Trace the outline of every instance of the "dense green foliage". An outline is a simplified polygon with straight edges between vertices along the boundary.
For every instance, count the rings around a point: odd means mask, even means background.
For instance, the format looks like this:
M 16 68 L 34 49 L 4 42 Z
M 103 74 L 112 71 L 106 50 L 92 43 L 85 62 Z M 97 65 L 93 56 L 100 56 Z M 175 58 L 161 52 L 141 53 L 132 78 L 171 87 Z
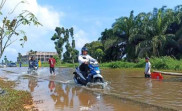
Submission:
M 100 62 L 102 59 L 102 58 L 104 55 L 103 49 L 104 49 L 101 42 L 97 41 L 95 41 L 89 44 L 88 43 L 84 45 L 86 46 L 84 47 L 87 47 L 89 51 L 89 54 L 93 56 L 91 57 L 98 59 Z
M 161 58 L 155 57 L 151 58 L 150 60 L 152 67 L 152 69 L 160 69 L 171 70 L 175 70 L 177 71 L 182 70 L 182 60 L 177 60 L 171 57 L 164 56 L 166 57 L 159 57 Z M 100 64 L 101 67 L 117 68 L 144 68 L 145 66 L 145 59 L 138 59 L 140 60 L 136 63 L 123 61 L 119 61 L 111 62 Z
M 55 67 L 77 67 L 78 65 L 78 63 L 73 63 L 75 64 L 71 63 L 67 63 L 63 61 L 60 61 L 60 60 L 58 56 L 54 56 L 55 60 L 56 60 L 56 64 Z M 41 65 L 41 67 L 50 67 L 50 64 L 47 62 L 42 62 Z M 27 67 L 28 69 L 28 64 L 22 64 L 22 67 Z M 19 64 L 16 65 L 19 66 Z
M 182 70 L 182 59 L 180 60 L 178 60 L 174 58 L 167 56 L 163 56 L 165 57 L 159 57 L 161 58 L 156 57 L 152 57 L 150 60 L 150 61 L 152 65 L 152 69 L 157 69 L 174 70 L 178 71 Z M 145 59 L 138 59 L 138 62 L 134 63 L 135 62 L 128 62 L 124 60 L 120 61 L 116 61 L 110 62 L 101 63 L 98 65 L 102 68 L 144 68 L 145 66 Z M 73 63 L 75 64 L 70 63 L 66 63 L 62 62 L 63 63 L 58 63 L 57 62 L 56 67 L 77 67 L 78 65 L 78 63 Z M 42 63 L 42 67 L 49 67 L 49 66 L 48 62 L 44 62 L 46 63 Z M 21 65 L 24 67 L 28 67 L 29 66 L 25 64 Z
M 163 8 L 158 9 L 154 8 L 152 12 L 147 13 L 143 12 L 135 16 L 133 11 L 132 10 L 129 16 L 130 17 L 121 17 L 117 19 L 116 20 L 113 24 L 111 29 L 106 29 L 101 33 L 101 37 L 96 41 L 89 43 L 85 44 L 90 50 L 90 55 L 94 57 L 98 55 L 96 50 L 100 48 L 99 53 L 103 53 L 99 56 L 102 62 L 106 62 L 119 61 L 123 59 L 121 58 L 124 58 L 128 61 L 138 62 L 139 58 L 143 58 L 147 56 L 152 57 L 170 56 L 179 59 L 182 57 L 182 21 L 181 23 L 182 17 L 182 5 L 180 5 L 175 7 L 175 9 L 166 8 L 166 6 L 161 7 Z
M 53 57 L 56 61 L 56 65 L 60 65 L 61 63 L 61 62 L 58 55 L 54 55 Z M 44 64 L 44 63 L 43 62 L 43 64 Z
M 73 28 L 68 29 L 64 29 L 64 27 L 60 28 L 61 27 L 56 27 L 55 31 L 57 32 L 52 36 L 51 40 L 56 41 L 54 42 L 55 44 L 55 48 L 58 54 L 60 59 L 62 59 L 63 46 L 65 45 L 66 51 L 63 55 L 64 58 L 63 59 L 64 62 L 72 63 L 77 62 L 77 57 L 79 52 L 75 49 L 75 41 L 73 35 L 74 35 L 73 30 Z M 70 45 L 69 37 L 70 39 L 70 35 L 72 39 L 71 43 Z M 66 42 L 66 46 L 65 44 Z

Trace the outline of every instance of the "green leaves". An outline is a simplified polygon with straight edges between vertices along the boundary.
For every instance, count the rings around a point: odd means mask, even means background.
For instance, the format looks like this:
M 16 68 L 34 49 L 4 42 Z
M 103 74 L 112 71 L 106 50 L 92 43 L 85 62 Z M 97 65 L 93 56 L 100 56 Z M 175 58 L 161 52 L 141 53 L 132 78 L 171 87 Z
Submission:
M 69 29 L 65 29 L 64 27 L 60 28 L 61 27 L 56 27 L 55 29 L 56 33 L 52 36 L 51 40 L 56 41 L 54 42 L 55 44 L 55 50 L 56 48 L 58 55 L 59 53 L 59 57 L 61 60 L 62 56 L 63 48 L 64 44 L 67 44 L 65 45 L 66 51 L 63 55 L 64 59 L 63 60 L 64 62 L 75 63 L 73 62 L 77 61 L 77 57 L 74 55 L 78 55 L 78 51 L 75 48 L 75 41 L 73 35 L 74 35 L 73 32 L 73 27 L 72 27 Z M 70 35 L 72 39 L 71 43 L 72 42 L 70 46 L 70 40 L 69 42 Z
M 23 10 L 22 13 L 21 12 L 18 16 L 12 17 L 15 19 L 9 19 L 9 17 L 7 16 L 1 18 L 3 18 L 1 27 L 0 28 L 0 43 L 4 43 L 2 44 L 0 44 L 0 57 L 2 56 L 6 48 L 16 41 L 16 38 L 14 38 L 14 34 L 16 36 L 20 36 L 19 40 L 21 41 L 20 45 L 23 47 L 24 44 L 27 40 L 27 36 L 26 36 L 24 31 L 20 29 L 18 30 L 17 30 L 20 26 L 25 25 L 30 25 L 32 24 L 37 26 L 41 25 L 41 24 L 35 16 L 34 14 L 26 10 Z M 22 3 L 26 2 L 22 0 L 21 2 L 16 5 L 12 12 L 9 13 L 12 14 L 17 6 L 21 3 Z M 3 4 L 7 1 L 2 1 L 2 3 L 0 8 L 4 7 L 3 6 L 2 4 Z M 0 15 L 2 15 L 2 12 L 0 12 Z
M 11 31 L 6 31 L 5 34 L 5 36 L 10 35 Z
M 89 52 L 89 56 L 90 55 L 94 58 L 98 59 L 100 63 L 102 61 L 104 54 L 104 49 L 103 44 L 99 41 L 93 41 L 93 42 L 85 44 L 85 47 L 87 47 Z
M 104 57 L 106 61 L 119 60 L 124 56 L 122 55 L 126 55 L 127 60 L 132 61 L 134 61 L 138 59 L 138 58 L 142 58 L 146 56 L 167 56 L 165 55 L 179 57 L 181 56 L 177 56 L 182 54 L 182 47 L 181 43 L 182 39 L 182 33 L 181 35 L 182 29 L 182 5 L 178 6 L 174 9 L 175 10 L 166 7 L 166 5 L 159 9 L 155 8 L 154 8 L 152 12 L 146 13 L 142 12 L 135 16 L 133 11 L 131 11 L 129 17 L 121 17 L 117 19 L 116 20 L 113 24 L 111 29 L 105 29 L 105 31 L 101 33 L 101 37 L 98 39 L 102 44 L 104 46 L 104 50 L 105 54 Z
M 42 26 L 42 25 L 35 16 L 35 15 L 27 10 L 22 10 L 24 11 L 20 14 L 19 15 L 17 18 L 20 23 L 21 21 L 21 24 L 26 25 L 30 25 L 32 23 L 36 26 L 40 26 L 38 25 Z
M 25 36 L 23 37 L 24 41 L 27 41 L 27 36 Z

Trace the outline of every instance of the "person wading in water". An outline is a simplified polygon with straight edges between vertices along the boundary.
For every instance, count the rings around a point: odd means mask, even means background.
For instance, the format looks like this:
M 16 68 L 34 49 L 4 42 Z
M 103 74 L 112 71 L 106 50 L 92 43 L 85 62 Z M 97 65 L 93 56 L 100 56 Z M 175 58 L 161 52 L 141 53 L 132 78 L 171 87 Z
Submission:
M 48 61 L 50 65 L 50 73 L 52 76 L 52 72 L 55 77 L 55 67 L 54 69 L 56 62 L 56 61 L 53 57 L 52 55 L 51 55 Z
M 145 60 L 146 61 L 145 70 L 144 75 L 145 73 L 145 78 L 150 78 L 151 76 L 151 70 L 150 72 L 151 68 L 151 63 L 149 61 L 149 57 L 146 57 Z

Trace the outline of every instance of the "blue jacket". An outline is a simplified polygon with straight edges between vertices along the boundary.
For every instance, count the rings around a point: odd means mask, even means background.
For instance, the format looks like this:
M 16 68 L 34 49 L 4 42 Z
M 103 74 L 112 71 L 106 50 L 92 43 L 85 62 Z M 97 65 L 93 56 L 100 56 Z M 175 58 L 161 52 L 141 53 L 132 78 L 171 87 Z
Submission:
M 38 66 L 38 62 L 35 60 L 29 60 L 29 68 L 39 67 Z

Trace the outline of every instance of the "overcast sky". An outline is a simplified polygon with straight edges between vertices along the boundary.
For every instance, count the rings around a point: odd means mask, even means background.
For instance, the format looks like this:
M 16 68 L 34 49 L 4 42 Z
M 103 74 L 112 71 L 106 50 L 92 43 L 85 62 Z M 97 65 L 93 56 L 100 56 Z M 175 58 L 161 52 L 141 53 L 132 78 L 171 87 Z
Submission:
M 102 31 L 106 28 L 110 28 L 112 24 L 118 18 L 122 16 L 128 16 L 131 10 L 134 10 L 135 15 L 141 12 L 148 12 L 153 10 L 153 8 L 160 8 L 165 5 L 170 8 L 173 8 L 178 5 L 182 4 L 182 0 L 26 0 L 27 2 L 26 4 L 22 4 L 18 6 L 14 13 L 8 16 L 12 17 L 16 15 L 22 11 L 20 10 L 28 10 L 32 12 L 36 15 L 38 19 L 43 25 L 42 27 L 36 27 L 32 26 L 28 27 L 20 27 L 26 31 L 26 35 L 28 36 L 28 40 L 25 44 L 24 49 L 20 46 L 18 41 L 13 44 L 7 48 L 4 54 L 7 56 L 8 60 L 16 61 L 17 55 L 18 57 L 18 52 L 24 54 L 30 50 L 43 51 L 49 51 L 54 52 L 56 51 L 54 47 L 54 42 L 50 40 L 50 39 L 55 32 L 55 27 L 63 27 L 67 28 L 74 27 L 74 35 L 76 42 L 76 48 L 79 50 L 86 43 L 91 42 L 99 38 Z M 7 2 L 2 10 L 4 15 L 11 11 L 16 4 L 22 0 L 7 0 Z M 0 17 L 1 22 L 3 17 Z M 3 55 L 2 59 L 5 57 Z

